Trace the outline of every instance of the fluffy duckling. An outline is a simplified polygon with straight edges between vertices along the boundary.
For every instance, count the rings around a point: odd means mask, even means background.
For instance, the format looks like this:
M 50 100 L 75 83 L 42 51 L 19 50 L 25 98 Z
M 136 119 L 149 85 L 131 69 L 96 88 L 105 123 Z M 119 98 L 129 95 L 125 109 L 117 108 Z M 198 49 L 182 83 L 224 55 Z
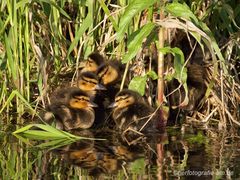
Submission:
M 124 65 L 120 62 L 116 60 L 112 60 L 102 65 L 98 68 L 97 74 L 99 78 L 100 83 L 104 85 L 107 89 L 101 96 L 104 106 L 104 107 L 108 107 L 108 106 L 115 97 L 115 96 L 119 91 L 120 85 L 121 79 L 122 81 L 122 76 L 124 69 Z
M 81 128 L 84 129 L 90 128 L 93 124 L 95 119 L 95 113 L 93 107 L 97 107 L 96 103 L 91 102 L 90 97 L 83 91 L 78 88 L 72 87 L 69 88 L 61 89 L 55 92 L 54 93 L 51 98 L 51 103 L 48 108 L 50 112 L 52 112 L 56 119 L 59 120 L 62 126 L 62 129 L 69 130 Z
M 155 114 L 155 109 L 148 105 L 144 100 L 140 94 L 134 91 L 126 89 L 124 89 L 117 94 L 115 98 L 115 102 L 110 105 L 109 107 L 114 108 L 113 111 L 112 117 L 116 124 L 118 128 L 122 131 L 124 131 L 130 128 L 137 131 L 144 132 L 154 132 L 158 131 L 158 128 L 163 127 L 163 122 L 157 111 Z
M 91 71 L 89 72 L 97 72 L 98 67 L 102 65 L 104 62 L 105 61 L 103 56 L 101 55 L 97 52 L 95 52 L 91 53 L 88 57 L 88 60 L 87 60 L 85 65 L 83 69 L 82 68 L 81 72 Z
M 108 62 L 103 64 L 100 66 L 99 67 L 97 71 L 97 74 L 99 78 L 101 83 L 106 86 L 114 85 L 119 82 L 121 81 L 124 68 L 124 65 L 120 62 L 116 60 L 112 60 Z
M 106 90 L 106 88 L 98 82 L 99 80 L 98 81 L 98 77 L 95 73 L 89 72 L 85 72 L 81 73 L 78 79 L 77 84 L 77 85 L 80 89 L 88 94 L 90 98 L 94 99 L 95 95 L 96 97 L 97 90 Z

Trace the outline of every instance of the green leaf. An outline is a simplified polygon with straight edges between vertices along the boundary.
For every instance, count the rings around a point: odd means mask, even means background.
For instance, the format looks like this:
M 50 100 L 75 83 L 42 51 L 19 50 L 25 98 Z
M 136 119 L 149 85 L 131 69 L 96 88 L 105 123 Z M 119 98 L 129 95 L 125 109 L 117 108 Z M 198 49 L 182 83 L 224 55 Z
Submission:
M 41 139 L 43 140 L 48 139 L 65 138 L 69 138 L 80 139 L 80 137 L 78 137 L 66 132 L 55 128 L 47 124 L 30 124 L 13 132 L 14 135 L 18 134 L 22 134 L 26 137 L 30 138 L 31 139 Z M 38 129 L 30 130 L 30 129 L 32 128 L 36 128 Z
M 158 0 L 132 0 L 128 6 L 126 7 L 125 11 L 120 20 L 118 32 L 117 30 L 117 39 L 119 42 L 123 39 L 124 35 L 128 28 L 127 28 L 130 23 L 135 15 L 145 9 L 154 4 Z
M 5 109 L 7 105 L 9 105 L 13 98 L 16 96 L 29 108 L 32 112 L 36 112 L 35 111 L 29 103 L 17 90 L 13 90 L 11 94 L 9 96 L 7 100 L 2 107 L 2 109 L 0 109 L 0 115 L 4 109 Z
M 51 126 L 46 124 L 47 125 L 43 124 L 35 124 L 35 126 L 41 129 L 50 133 L 51 134 L 53 134 L 60 137 L 66 137 L 68 136 L 64 134 L 63 131 L 62 131 Z
M 143 76 L 137 76 L 132 79 L 129 84 L 128 88 L 137 92 L 143 96 L 145 93 L 146 82 L 148 78 L 149 77 L 153 79 L 154 80 L 158 79 L 158 75 L 153 71 L 149 71 L 148 73 Z
M 34 124 L 29 124 L 31 125 L 28 125 L 13 132 L 13 134 L 16 134 L 21 133 L 28 130 L 34 126 Z
M 93 19 L 91 18 L 91 14 L 89 13 L 80 26 L 81 27 L 77 30 L 75 38 L 71 44 L 68 50 L 67 57 L 68 57 L 74 48 L 78 43 L 78 42 L 87 29 L 91 26 Z
M 147 79 L 147 78 L 146 74 L 145 76 L 137 76 L 132 79 L 129 84 L 128 88 L 135 91 L 139 93 L 143 96 L 145 93 L 145 87 Z
M 175 78 L 181 83 L 185 83 L 187 79 L 187 69 L 188 68 L 184 67 L 184 56 L 182 51 L 178 48 L 173 48 L 178 51 L 174 52 L 175 53 L 174 58 L 174 64 L 175 74 Z
M 113 26 L 116 31 L 118 30 L 118 27 L 116 22 L 111 14 L 110 10 L 108 8 L 104 2 L 104 0 L 98 0 L 99 3 L 106 15 L 108 15 L 108 17 L 111 22 Z
M 184 65 L 184 63 L 185 61 L 183 52 L 178 48 L 165 47 L 158 50 L 165 54 L 167 53 L 171 53 L 174 57 L 174 68 L 175 72 L 173 76 L 174 78 L 178 80 L 180 84 L 182 84 L 185 91 L 185 98 L 181 104 L 179 106 L 185 105 L 188 104 L 189 99 L 188 98 L 188 94 L 187 77 L 187 69 Z
M 181 83 L 185 83 L 187 79 L 187 70 L 185 66 L 184 68 L 184 55 L 182 51 L 181 50 L 181 49 L 174 47 L 176 48 L 167 47 L 163 47 L 165 48 L 161 48 L 160 51 L 165 54 L 167 53 L 171 53 L 174 57 L 174 67 L 175 71 L 174 78 L 175 78 Z
M 157 76 L 156 72 L 151 70 L 152 71 L 147 72 L 147 76 L 154 80 L 158 79 L 158 74 Z
M 43 148 L 44 147 L 49 147 L 54 148 L 66 145 L 67 144 L 83 139 L 88 140 L 106 140 L 104 139 L 96 138 L 92 138 L 86 137 L 76 136 L 67 132 L 57 129 L 47 124 L 30 124 L 13 132 L 14 135 L 18 138 L 29 144 L 29 142 L 26 138 L 33 140 L 50 140 L 50 141 L 43 143 L 38 146 L 39 147 Z M 32 130 L 31 128 L 36 128 Z
M 143 40 L 147 37 L 155 26 L 154 23 L 148 23 L 130 35 L 130 41 L 128 43 L 128 51 L 123 58 L 122 63 L 126 63 L 130 61 L 138 52 L 142 45 Z
M 48 132 L 40 130 L 28 130 L 23 132 L 24 137 L 26 137 L 30 139 L 41 140 L 46 140 L 66 138 L 66 136 L 57 134 L 55 134 Z
M 48 141 L 44 143 L 42 143 L 38 145 L 37 146 L 37 147 L 42 148 L 51 147 L 49 150 L 63 146 L 70 144 L 76 141 L 69 139 L 55 139 L 57 140 Z
M 176 2 L 171 3 L 167 4 L 165 8 L 167 12 L 171 14 L 176 17 L 180 17 L 193 21 L 197 26 L 199 23 L 199 22 L 197 18 L 190 9 L 185 3 L 183 4 Z
M 63 15 L 69 20 L 71 20 L 70 16 L 60 7 L 54 2 L 49 0 L 36 0 L 38 1 L 34 0 L 38 3 L 39 3 L 39 1 L 47 3 L 51 5 L 52 6 L 53 6 Z M 22 5 L 18 3 L 17 5 L 20 6 Z

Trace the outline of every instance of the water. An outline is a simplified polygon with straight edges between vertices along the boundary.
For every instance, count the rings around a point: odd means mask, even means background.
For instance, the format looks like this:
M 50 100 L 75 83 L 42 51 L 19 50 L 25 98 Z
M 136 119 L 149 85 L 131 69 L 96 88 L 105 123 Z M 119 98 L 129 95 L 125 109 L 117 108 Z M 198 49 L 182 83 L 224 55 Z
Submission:
M 0 135 L 1 146 L 0 157 L 0 179 L 6 180 L 11 179 L 110 179 L 210 179 L 233 179 L 240 178 L 240 138 L 237 132 L 229 130 L 225 132 L 221 131 L 218 132 L 214 129 L 204 129 L 194 128 L 190 126 L 184 126 L 181 128 L 168 128 L 164 134 L 154 134 L 149 137 L 133 137 L 138 139 L 129 143 L 133 143 L 129 146 L 125 139 L 114 132 L 107 131 L 95 132 L 88 131 L 84 133 L 88 136 L 108 139 L 104 141 L 95 141 L 91 140 L 85 141 L 80 141 L 55 150 L 39 149 L 33 147 L 39 142 L 35 141 L 28 141 L 24 142 L 10 133 L 15 130 L 15 126 L 2 127 Z

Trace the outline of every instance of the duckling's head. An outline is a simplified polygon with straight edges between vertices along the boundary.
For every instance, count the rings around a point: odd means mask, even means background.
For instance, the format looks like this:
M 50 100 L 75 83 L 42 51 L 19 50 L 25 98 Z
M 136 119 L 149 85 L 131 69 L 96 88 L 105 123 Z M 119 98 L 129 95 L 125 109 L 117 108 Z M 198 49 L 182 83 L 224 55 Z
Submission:
M 97 75 L 91 72 L 84 72 L 80 74 L 79 78 L 77 83 L 79 88 L 83 91 L 87 92 L 90 96 L 94 96 L 96 94 L 96 90 L 105 90 L 106 88 L 102 85 L 98 83 L 99 81 L 99 80 Z
M 97 107 L 97 104 L 96 104 L 91 101 L 89 96 L 84 92 L 80 90 L 78 91 L 76 91 L 70 95 L 69 100 L 69 106 L 74 109 L 92 109 L 92 107 Z
M 93 52 L 95 53 L 91 53 L 88 57 L 88 60 L 86 62 L 85 67 L 80 71 L 84 72 L 88 71 L 92 72 L 96 72 L 99 66 L 104 63 L 104 59 L 103 56 L 98 53 L 99 52 Z
M 134 104 L 135 103 L 142 102 L 142 98 L 140 94 L 134 91 L 128 89 L 124 89 L 118 93 L 115 97 L 115 101 L 109 106 L 109 108 L 113 108 L 117 109 L 126 108 Z
M 120 73 L 119 68 L 116 64 L 112 63 L 106 63 L 99 67 L 97 74 L 100 80 L 100 81 L 103 85 L 107 85 L 112 84 L 116 82 L 120 79 Z

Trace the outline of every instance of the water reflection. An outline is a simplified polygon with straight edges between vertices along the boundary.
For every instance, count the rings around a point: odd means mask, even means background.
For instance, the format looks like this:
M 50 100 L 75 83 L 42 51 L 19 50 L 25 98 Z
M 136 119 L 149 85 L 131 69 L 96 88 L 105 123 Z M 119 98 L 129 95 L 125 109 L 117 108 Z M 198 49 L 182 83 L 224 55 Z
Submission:
M 70 145 L 63 147 L 54 152 L 59 154 L 63 160 L 67 162 L 88 170 L 89 175 L 96 177 L 99 177 L 107 174 L 110 175 L 115 175 L 122 171 L 125 177 L 129 177 L 129 170 L 136 166 L 138 166 L 134 168 L 140 168 L 144 169 L 148 166 L 156 165 L 156 151 L 155 149 L 156 143 L 161 143 L 167 138 L 166 134 L 155 134 L 151 137 L 147 137 L 141 136 L 134 140 L 135 143 L 129 146 L 125 139 L 119 134 L 113 133 L 109 131 L 103 131 L 99 132 L 94 132 L 95 137 L 105 138 L 105 141 L 92 141 L 86 140 L 79 142 L 74 143 Z M 89 137 L 93 137 L 93 133 L 88 130 Z M 85 130 L 83 134 L 87 134 Z M 135 161 L 136 165 L 133 165 Z
M 108 131 L 93 132 L 89 131 L 79 132 L 74 132 L 84 136 L 108 139 L 105 141 L 79 141 L 70 145 L 52 151 L 36 149 L 33 145 L 37 142 L 23 142 L 11 135 L 11 132 L 7 133 L 2 132 L 0 136 L 1 145 L 0 146 L 0 175 L 1 179 L 77 179 L 107 179 L 171 179 L 235 179 L 240 177 L 240 145 L 238 133 L 233 131 L 223 132 L 219 132 L 211 130 L 201 130 L 188 127 L 186 132 L 178 128 L 169 128 L 165 134 L 155 134 L 149 137 L 142 137 L 137 141 L 130 145 L 120 136 L 114 132 Z M 10 127 L 10 131 L 16 129 Z

